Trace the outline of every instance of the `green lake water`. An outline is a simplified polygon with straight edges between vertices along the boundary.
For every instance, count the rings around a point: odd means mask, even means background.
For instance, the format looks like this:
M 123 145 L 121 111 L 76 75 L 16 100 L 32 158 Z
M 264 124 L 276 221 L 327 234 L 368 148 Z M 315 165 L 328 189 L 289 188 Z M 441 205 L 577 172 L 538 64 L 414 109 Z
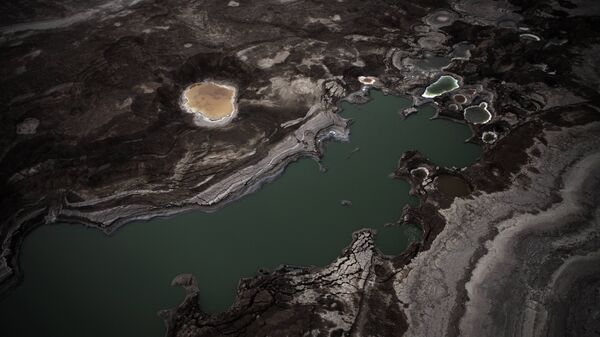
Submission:
M 74 225 L 41 226 L 25 240 L 20 260 L 25 274 L 24 282 L 0 302 L 0 336 L 88 337 L 131 336 L 157 337 L 165 335 L 163 323 L 156 315 L 157 310 L 177 306 L 184 297 L 183 289 L 168 286 L 175 275 L 182 273 L 193 273 L 199 281 L 202 308 L 210 313 L 225 310 L 233 301 L 239 278 L 253 276 L 260 267 L 273 269 L 281 264 L 322 266 L 332 262 L 351 241 L 351 232 L 367 226 L 378 230 L 377 247 L 387 254 L 399 254 L 411 241 L 420 239 L 420 230 L 414 226 L 383 226 L 399 219 L 403 205 L 417 203 L 416 199 L 408 196 L 409 184 L 389 177 L 402 153 L 416 148 L 437 164 L 460 167 L 472 163 L 480 154 L 480 147 L 463 142 L 471 135 L 467 126 L 444 120 L 429 120 L 434 110 L 427 107 L 404 121 L 398 114 L 399 109 L 408 105 L 407 99 L 389 96 L 373 91 L 373 101 L 362 106 L 343 104 L 342 116 L 353 119 L 350 142 L 328 141 L 322 164 L 329 169 L 323 173 L 312 159 L 303 159 L 290 165 L 281 177 L 215 213 L 190 212 L 172 217 L 128 224 L 109 238 L 96 230 Z M 352 207 L 341 206 L 341 200 L 351 200 Z
M 445 75 L 440 77 L 437 81 L 428 86 L 422 96 L 426 98 L 433 98 L 454 90 L 459 88 L 458 80 L 451 76 Z

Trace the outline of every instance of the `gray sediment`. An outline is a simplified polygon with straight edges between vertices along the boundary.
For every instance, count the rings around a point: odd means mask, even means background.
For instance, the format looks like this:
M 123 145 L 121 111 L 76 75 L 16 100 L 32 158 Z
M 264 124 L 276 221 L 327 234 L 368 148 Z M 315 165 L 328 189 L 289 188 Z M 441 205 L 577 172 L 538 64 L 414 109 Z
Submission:
M 600 159 L 598 155 L 600 124 L 596 123 L 569 130 L 546 131 L 544 137 L 550 145 L 537 144 L 532 147 L 542 152 L 541 157 L 520 170 L 513 186 L 505 191 L 479 195 L 471 199 L 458 199 L 448 208 L 440 211 L 446 222 L 446 226 L 427 251 L 420 254 L 405 268 L 409 275 L 395 284 L 396 293 L 401 301 L 408 304 L 406 311 L 409 327 L 406 336 L 436 335 L 441 336 L 464 335 L 495 336 L 502 335 L 521 336 L 544 335 L 549 322 L 538 318 L 533 321 L 527 318 L 532 309 L 537 312 L 553 309 L 553 294 L 548 287 L 552 274 L 563 264 L 554 261 L 593 253 L 600 249 L 600 244 L 595 238 L 600 230 L 596 212 L 598 203 Z M 564 236 L 550 235 L 560 231 Z M 545 174 L 532 175 L 536 170 Z M 487 241 L 484 249 L 479 243 Z M 502 299 L 502 304 L 498 306 L 498 299 Z M 573 233 L 573 226 L 579 229 Z

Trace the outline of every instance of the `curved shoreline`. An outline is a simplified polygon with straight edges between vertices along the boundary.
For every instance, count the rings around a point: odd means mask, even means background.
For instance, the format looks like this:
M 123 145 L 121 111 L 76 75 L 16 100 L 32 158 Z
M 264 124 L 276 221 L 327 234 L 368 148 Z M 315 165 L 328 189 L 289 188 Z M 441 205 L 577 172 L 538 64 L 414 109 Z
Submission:
M 498 331 L 483 335 L 476 327 L 484 320 L 488 321 L 488 328 L 495 327 L 502 331 L 503 321 L 494 321 L 495 317 L 485 308 L 494 308 L 481 303 L 488 303 L 499 296 L 511 297 L 507 294 L 527 290 L 512 285 L 511 280 L 500 277 L 508 264 L 499 262 L 495 274 L 487 260 L 502 258 L 500 247 L 490 248 L 492 244 L 512 244 L 511 240 L 500 239 L 514 230 L 528 232 L 530 226 L 540 223 L 559 206 L 572 212 L 576 210 L 553 196 L 562 184 L 572 184 L 571 175 L 579 169 L 578 165 L 593 158 L 595 165 L 599 164 L 597 150 L 598 140 L 593 139 L 593 134 L 599 130 L 600 123 L 579 127 L 580 132 L 568 130 L 548 131 L 544 135 L 550 145 L 534 144 L 528 149 L 544 148 L 542 155 L 520 168 L 517 174 L 533 174 L 526 169 L 530 167 L 548 170 L 547 174 L 530 181 L 535 187 L 530 187 L 517 179 L 506 189 L 478 195 L 471 200 L 458 199 L 448 208 L 439 210 L 446 224 L 429 249 L 415 257 L 406 268 L 411 271 L 407 278 L 398 281 L 395 290 L 402 302 L 411 304 L 406 311 L 409 324 L 408 336 L 421 336 L 425 331 L 443 336 L 451 336 L 455 333 L 470 336 L 475 330 L 484 336 L 497 335 Z M 477 275 L 491 274 L 486 279 L 487 284 L 493 280 L 501 293 L 494 296 L 490 293 L 492 286 L 475 285 Z M 475 209 L 489 208 L 486 218 L 478 217 Z M 421 318 L 430 316 L 445 317 L 434 324 Z M 556 224 L 550 221 L 549 225 L 568 229 L 569 223 L 561 223 Z M 520 312 L 503 313 L 518 320 Z M 510 263 L 530 263 L 516 258 Z M 488 241 L 487 245 L 480 246 L 474 243 Z M 510 301 L 522 301 L 521 296 Z M 571 138 L 575 133 L 583 136 Z M 533 209 L 539 213 L 528 213 Z M 557 153 L 561 159 L 556 161 Z M 571 151 L 565 152 L 565 147 Z
M 136 221 L 146 221 L 159 217 L 168 217 L 191 211 L 214 212 L 228 204 L 248 194 L 252 193 L 281 175 L 289 164 L 301 158 L 311 157 L 319 160 L 322 154 L 322 141 L 331 138 L 346 140 L 349 130 L 348 121 L 338 114 L 339 107 L 329 108 L 321 106 L 319 112 L 315 113 L 313 109 L 307 114 L 308 119 L 295 131 L 271 149 L 268 155 L 256 163 L 230 175 L 193 197 L 180 201 L 177 206 L 150 208 L 146 205 L 129 205 L 125 207 L 118 205 L 111 208 L 104 208 L 97 212 L 89 213 L 77 211 L 77 206 L 92 207 L 98 204 L 91 200 L 86 200 L 82 203 L 67 203 L 50 219 L 46 216 L 43 221 L 46 225 L 59 222 L 82 225 L 100 230 L 109 236 L 128 223 Z M 7 241 L 13 248 L 12 253 L 3 255 L 4 260 L 0 268 L 0 298 L 19 283 L 22 277 L 21 267 L 18 263 L 22 242 L 26 235 L 21 235 L 17 242 Z M 27 222 L 40 223 L 39 216 L 45 215 L 42 208 L 38 213 L 17 221 L 12 232 L 24 227 Z M 110 197 L 98 199 L 98 203 L 109 203 L 116 199 Z M 34 225 L 27 232 L 35 229 L 38 225 Z

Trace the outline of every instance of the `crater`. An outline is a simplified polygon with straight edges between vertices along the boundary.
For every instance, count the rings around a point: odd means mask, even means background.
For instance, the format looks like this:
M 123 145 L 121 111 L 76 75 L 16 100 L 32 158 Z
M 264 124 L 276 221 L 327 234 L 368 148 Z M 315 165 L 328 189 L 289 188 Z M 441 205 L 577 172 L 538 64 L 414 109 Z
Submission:
M 485 124 L 489 122 L 492 118 L 492 113 L 487 109 L 489 104 L 482 102 L 481 104 L 474 106 L 467 107 L 464 111 L 464 117 L 469 123 L 476 124 Z
M 422 95 L 422 97 L 427 98 L 434 98 L 459 88 L 458 80 L 451 76 L 445 75 L 440 77 L 437 81 L 428 86 L 425 91 Z
M 498 136 L 496 132 L 491 131 L 487 131 L 482 133 L 482 141 L 487 144 L 492 144 L 496 142 L 498 138 Z
M 453 96 L 454 101 L 459 104 L 463 104 L 467 102 L 467 98 L 463 95 L 459 94 Z
M 455 13 L 443 10 L 431 14 L 426 17 L 425 21 L 428 25 L 436 27 L 441 27 L 451 25 L 457 19 L 457 15 Z
M 183 110 L 194 115 L 199 118 L 194 119 L 197 124 L 206 125 L 223 125 L 228 123 L 237 113 L 237 106 L 236 102 L 237 96 L 237 90 L 234 86 L 208 81 L 196 83 L 189 86 L 183 91 L 181 105 Z
M 358 79 L 359 82 L 365 85 L 372 85 L 376 83 L 377 82 L 377 78 L 372 76 L 359 76 Z

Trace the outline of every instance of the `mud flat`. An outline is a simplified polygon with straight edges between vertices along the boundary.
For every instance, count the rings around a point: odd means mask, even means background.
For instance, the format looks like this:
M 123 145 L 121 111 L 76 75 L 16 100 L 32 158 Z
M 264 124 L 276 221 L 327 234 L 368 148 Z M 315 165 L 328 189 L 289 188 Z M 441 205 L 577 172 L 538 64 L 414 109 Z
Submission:
M 238 109 L 237 104 L 237 89 L 233 86 L 207 81 L 193 84 L 186 88 L 182 94 L 181 103 L 182 107 L 186 112 L 195 114 L 194 122 L 201 126 L 221 126 L 225 125 L 233 119 L 237 114 Z
M 489 123 L 492 119 L 492 113 L 488 109 L 488 103 L 483 102 L 478 105 L 474 106 L 470 106 L 464 109 L 464 119 L 470 123 L 477 124 L 484 124 Z

